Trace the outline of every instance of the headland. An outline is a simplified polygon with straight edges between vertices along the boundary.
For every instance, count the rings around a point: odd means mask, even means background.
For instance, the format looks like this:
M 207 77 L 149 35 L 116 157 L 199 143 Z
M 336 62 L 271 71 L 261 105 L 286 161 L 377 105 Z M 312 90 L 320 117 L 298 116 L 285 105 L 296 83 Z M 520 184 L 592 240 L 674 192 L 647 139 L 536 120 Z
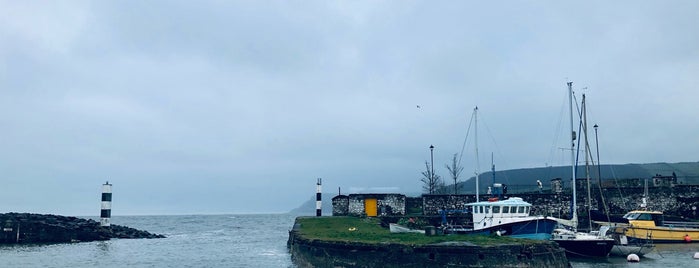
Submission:
M 564 250 L 555 243 L 548 241 L 517 239 L 506 237 L 478 235 L 446 235 L 430 236 L 414 233 L 390 233 L 388 229 L 380 226 L 381 220 L 376 218 L 348 217 L 298 217 L 293 228 L 289 233 L 288 246 L 294 262 L 301 267 L 472 267 L 568 267 L 568 262 Z

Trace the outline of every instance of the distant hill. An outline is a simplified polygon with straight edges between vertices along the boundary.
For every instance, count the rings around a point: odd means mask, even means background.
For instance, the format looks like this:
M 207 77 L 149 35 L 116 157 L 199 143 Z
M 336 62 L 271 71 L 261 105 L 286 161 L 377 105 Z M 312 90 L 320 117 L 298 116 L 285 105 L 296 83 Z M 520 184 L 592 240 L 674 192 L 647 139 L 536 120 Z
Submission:
M 601 165 L 600 168 L 602 180 L 650 178 L 658 174 L 665 176 L 671 176 L 674 171 L 680 184 L 699 184 L 699 162 L 682 162 L 680 163 L 659 163 L 637 164 L 609 165 Z M 498 171 L 495 172 L 495 182 L 508 184 L 509 190 L 513 187 L 536 188 L 536 180 L 540 180 L 546 188 L 550 183 L 550 180 L 557 178 L 565 179 L 569 181 L 571 170 L 570 166 L 556 166 L 554 167 L 549 167 L 518 169 Z M 489 171 L 480 175 L 479 187 L 483 192 L 493 182 L 493 173 Z M 472 192 L 475 187 L 475 177 L 472 177 L 463 182 L 459 182 L 457 188 L 461 191 L 468 192 Z M 579 166 L 576 172 L 578 178 L 585 178 L 585 166 Z M 598 178 L 596 165 L 590 167 L 591 178 L 597 180 Z M 453 188 L 453 184 L 448 184 L 447 189 Z
M 305 202 L 298 207 L 290 211 L 289 213 L 294 214 L 305 216 L 316 216 L 316 195 L 314 194 Z M 327 216 L 332 215 L 332 198 L 337 194 L 323 193 L 321 197 L 321 209 L 322 215 Z

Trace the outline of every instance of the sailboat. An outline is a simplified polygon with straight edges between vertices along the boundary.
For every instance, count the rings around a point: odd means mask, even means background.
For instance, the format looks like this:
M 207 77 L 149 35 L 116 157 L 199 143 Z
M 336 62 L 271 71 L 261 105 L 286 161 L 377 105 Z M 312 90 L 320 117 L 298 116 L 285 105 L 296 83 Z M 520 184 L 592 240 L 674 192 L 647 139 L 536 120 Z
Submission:
M 582 257 L 607 257 L 615 243 L 613 239 L 606 237 L 606 233 L 596 232 L 585 233 L 577 231 L 578 223 L 577 212 L 576 191 L 577 185 L 576 181 L 575 144 L 576 136 L 573 127 L 573 113 L 572 82 L 567 82 L 568 87 L 570 110 L 571 144 L 571 166 L 573 183 L 572 200 L 572 217 L 570 221 L 561 223 L 570 228 L 560 228 L 554 229 L 551 239 L 564 249 L 568 255 Z

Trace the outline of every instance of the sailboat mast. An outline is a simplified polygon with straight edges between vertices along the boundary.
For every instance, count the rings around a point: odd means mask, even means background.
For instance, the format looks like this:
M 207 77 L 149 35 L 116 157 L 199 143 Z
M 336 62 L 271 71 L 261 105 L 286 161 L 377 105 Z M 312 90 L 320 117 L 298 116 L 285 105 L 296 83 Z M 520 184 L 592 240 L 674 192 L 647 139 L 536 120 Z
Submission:
M 573 119 L 573 110 L 572 93 L 573 95 L 572 86 L 573 82 L 567 82 L 569 94 L 570 118 L 571 142 L 571 158 L 572 184 L 572 192 L 573 196 L 572 201 L 572 220 L 575 226 L 574 228 L 577 229 L 577 211 L 576 206 L 577 208 L 576 197 L 576 181 L 575 158 L 575 145 L 576 135 L 574 130 Z
M 478 142 L 478 137 L 477 133 L 478 133 L 477 129 L 478 123 L 478 117 L 477 115 L 478 109 L 477 105 L 474 109 L 475 125 L 475 129 L 474 127 L 475 133 L 475 148 L 476 166 L 475 170 L 476 190 L 476 202 L 480 201 L 479 196 L 479 163 Z
M 585 139 L 585 161 L 587 189 L 587 200 L 586 204 L 588 213 L 588 225 L 590 229 L 592 225 L 590 214 L 591 208 L 591 190 L 590 180 L 589 157 L 589 153 L 588 133 L 587 129 L 586 106 L 586 98 L 584 93 L 582 96 L 583 126 L 583 128 Z

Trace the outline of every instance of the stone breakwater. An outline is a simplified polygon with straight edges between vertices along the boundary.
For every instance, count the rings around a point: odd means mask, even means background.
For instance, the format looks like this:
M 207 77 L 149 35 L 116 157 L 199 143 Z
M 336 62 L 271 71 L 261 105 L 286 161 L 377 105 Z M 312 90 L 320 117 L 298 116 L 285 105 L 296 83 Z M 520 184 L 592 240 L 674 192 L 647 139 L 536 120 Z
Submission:
M 295 225 L 294 230 L 290 231 L 287 243 L 293 262 L 300 267 L 394 267 L 398 268 L 425 267 L 559 267 L 569 267 L 569 263 L 565 255 L 564 250 L 554 243 L 520 244 L 508 244 L 481 246 L 466 242 L 450 242 L 422 245 L 408 245 L 392 243 L 366 243 L 347 241 L 333 241 L 307 238 L 298 232 Z
M 112 225 L 109 227 L 101 227 L 99 222 L 89 219 L 46 214 L 16 213 L 0 213 L 0 244 L 23 243 L 53 243 L 82 242 L 108 240 L 112 238 L 164 238 L 165 236 L 124 226 Z

